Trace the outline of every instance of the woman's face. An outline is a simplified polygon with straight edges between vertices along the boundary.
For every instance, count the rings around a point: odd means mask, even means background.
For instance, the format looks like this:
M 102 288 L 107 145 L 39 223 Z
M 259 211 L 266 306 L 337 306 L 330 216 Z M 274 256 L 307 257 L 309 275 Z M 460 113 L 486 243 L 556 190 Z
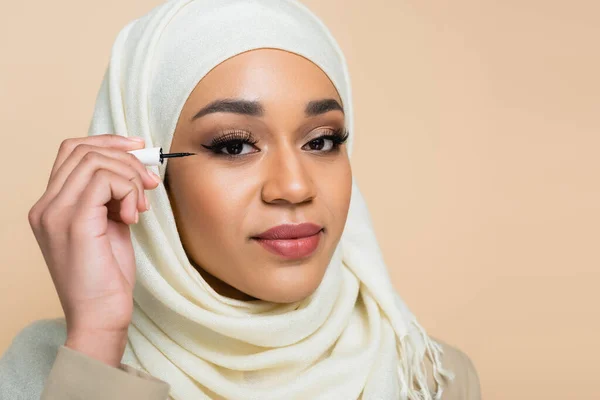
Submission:
M 189 259 L 213 289 L 224 296 L 244 300 L 259 299 L 283 303 L 298 301 L 310 295 L 319 285 L 343 231 L 349 206 L 351 189 L 351 169 L 345 143 L 338 142 L 346 133 L 341 98 L 325 73 L 310 61 L 292 53 L 271 49 L 259 49 L 240 54 L 218 65 L 199 82 L 183 106 L 169 152 L 196 152 L 195 156 L 168 160 L 166 183 L 180 236 Z M 261 240 L 256 237 L 276 225 L 311 223 L 323 229 L 314 235 L 312 230 L 294 234 L 304 238 L 288 240 Z

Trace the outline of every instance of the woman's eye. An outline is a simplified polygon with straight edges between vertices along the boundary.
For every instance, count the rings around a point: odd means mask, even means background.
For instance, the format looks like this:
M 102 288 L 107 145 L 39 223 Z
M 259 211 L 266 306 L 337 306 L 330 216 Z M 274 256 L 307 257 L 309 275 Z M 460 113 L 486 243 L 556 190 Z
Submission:
M 245 148 L 247 150 L 252 150 L 253 146 L 250 143 L 242 141 L 232 141 L 225 144 L 220 148 L 219 151 L 228 155 L 239 155 L 248 154 L 248 152 L 243 152 Z
M 253 148 L 259 142 L 249 132 L 238 130 L 232 130 L 218 137 L 214 138 L 209 145 L 202 144 L 203 147 L 218 155 L 228 156 L 233 157 L 248 154 L 248 150 Z
M 307 146 L 308 144 L 310 150 L 323 151 L 329 151 L 333 149 L 334 145 L 334 141 L 325 137 L 321 137 L 314 139 L 307 143 Z

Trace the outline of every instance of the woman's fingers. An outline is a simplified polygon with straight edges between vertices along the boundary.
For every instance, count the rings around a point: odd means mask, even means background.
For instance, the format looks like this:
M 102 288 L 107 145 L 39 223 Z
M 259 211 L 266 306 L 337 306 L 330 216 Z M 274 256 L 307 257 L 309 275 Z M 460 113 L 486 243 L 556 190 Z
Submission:
M 84 188 L 74 209 L 74 214 L 70 230 L 72 237 L 80 239 L 87 237 L 96 237 L 107 232 L 107 211 L 105 204 L 112 200 L 117 201 L 120 205 L 119 219 L 128 224 L 137 223 L 137 215 L 138 189 L 136 185 L 122 175 L 106 169 L 96 169 L 89 182 Z M 92 224 L 91 221 L 102 222 Z
M 95 171 L 88 185 L 86 185 L 77 204 L 73 224 L 71 228 L 73 233 L 83 235 L 95 236 L 106 231 L 106 227 L 99 224 L 95 225 L 99 228 L 99 232 L 91 232 L 87 231 L 90 227 L 89 221 L 98 218 L 103 221 L 106 221 L 107 213 L 105 204 L 112 200 L 116 201 L 121 205 L 119 215 L 121 220 L 127 224 L 132 224 L 136 223 L 138 212 L 136 204 L 138 200 L 138 190 L 135 184 L 121 175 L 106 169 L 100 169 Z
M 115 172 L 119 172 L 120 170 L 127 171 L 126 177 L 130 178 L 134 178 L 141 190 L 142 195 L 140 197 L 138 206 L 140 211 L 146 211 L 146 198 L 143 190 L 156 187 L 158 182 L 147 168 L 134 156 L 121 150 L 99 147 L 87 144 L 79 144 L 65 160 L 58 170 L 56 171 L 52 180 L 50 181 L 43 200 L 49 202 L 61 191 L 66 181 L 76 167 L 83 163 L 89 163 L 92 167 L 100 165 L 103 165 Z M 109 163 L 105 158 L 110 158 L 120 163 Z M 99 155 L 105 156 L 101 161 Z M 136 174 L 131 173 L 135 170 Z M 92 176 L 87 174 L 88 178 Z
M 48 199 L 54 207 L 61 209 L 65 209 L 73 207 L 81 202 L 81 198 L 86 188 L 100 171 L 105 171 L 128 182 L 135 192 L 132 196 L 137 203 L 133 204 L 134 209 L 130 210 L 127 207 L 123 210 L 124 205 L 120 198 L 108 198 L 102 206 L 116 199 L 119 211 L 122 221 L 131 223 L 135 217 L 137 211 L 146 211 L 144 187 L 139 171 L 133 167 L 119 160 L 94 151 L 90 151 L 85 154 L 82 159 L 75 167 L 67 177 L 62 187 L 58 187 L 61 183 L 58 177 L 51 183 L 51 187 L 47 192 L 52 191 L 57 193 L 54 199 L 50 200 L 51 193 Z M 115 212 L 114 203 L 110 210 Z
M 65 161 L 78 145 L 83 144 L 93 145 L 94 146 L 118 149 L 124 151 L 129 151 L 144 148 L 144 142 L 142 138 L 128 138 L 120 135 L 112 134 L 105 134 L 101 135 L 89 136 L 84 137 L 68 138 L 61 143 L 59 150 L 50 174 L 49 182 L 53 180 L 55 174 Z

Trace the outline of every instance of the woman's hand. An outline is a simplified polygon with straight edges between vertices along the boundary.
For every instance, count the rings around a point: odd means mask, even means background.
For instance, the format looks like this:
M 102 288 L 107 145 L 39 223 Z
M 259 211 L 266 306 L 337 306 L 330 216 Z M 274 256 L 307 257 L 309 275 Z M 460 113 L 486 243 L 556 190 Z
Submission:
M 137 222 L 139 213 L 147 210 L 147 202 L 144 190 L 157 188 L 160 178 L 153 174 L 134 156 L 126 152 L 144 147 L 144 140 L 136 141 L 117 135 L 108 134 L 88 137 L 67 139 L 60 146 L 45 192 L 30 210 L 29 221 L 44 257 L 64 311 L 67 324 L 67 340 L 65 345 L 113 366 L 119 367 L 127 340 L 127 330 L 132 317 L 135 276 L 135 259 L 128 225 Z

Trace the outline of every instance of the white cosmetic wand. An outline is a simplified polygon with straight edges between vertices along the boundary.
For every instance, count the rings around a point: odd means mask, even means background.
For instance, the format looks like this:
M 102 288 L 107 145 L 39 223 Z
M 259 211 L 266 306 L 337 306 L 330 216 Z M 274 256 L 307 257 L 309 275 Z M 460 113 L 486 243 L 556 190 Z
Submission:
M 165 158 L 174 158 L 183 157 L 191 155 L 195 155 L 195 153 L 171 153 L 163 154 L 162 147 L 155 147 L 151 148 L 146 148 L 137 150 L 129 151 L 127 152 L 132 154 L 141 161 L 144 165 L 149 166 L 155 166 L 163 163 Z

